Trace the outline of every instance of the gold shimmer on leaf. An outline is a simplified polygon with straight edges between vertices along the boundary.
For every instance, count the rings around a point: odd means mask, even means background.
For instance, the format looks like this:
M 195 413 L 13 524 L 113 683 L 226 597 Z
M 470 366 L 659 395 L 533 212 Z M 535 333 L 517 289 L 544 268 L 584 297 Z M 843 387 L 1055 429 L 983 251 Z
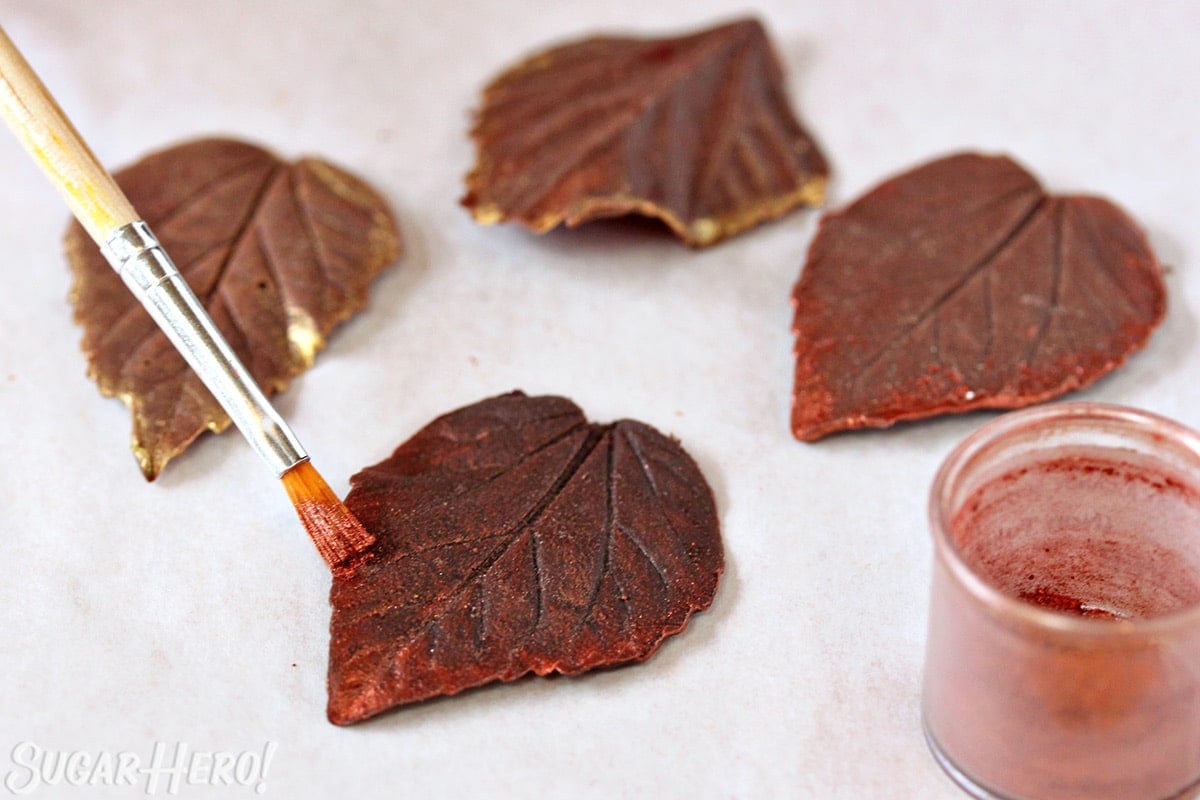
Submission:
M 497 205 L 490 203 L 482 204 L 472 209 L 472 213 L 475 220 L 479 223 L 485 225 L 491 225 L 503 221 L 504 213 Z
M 541 234 L 563 223 L 572 227 L 597 218 L 636 214 L 659 219 L 690 246 L 708 246 L 800 207 L 821 205 L 828 171 L 826 160 L 789 107 L 780 66 L 763 27 L 754 19 L 745 19 L 676 38 L 652 39 L 598 36 L 552 48 L 523 61 L 495 78 L 485 89 L 472 135 L 476 144 L 476 163 L 466 179 L 467 191 L 462 202 L 482 225 L 513 220 Z
M 316 353 L 324 347 L 325 341 L 312 317 L 304 309 L 297 307 L 287 307 L 287 336 L 295 363 L 305 369 L 310 368 L 315 358 Z
M 267 395 L 284 390 L 294 376 L 309 368 L 331 330 L 366 304 L 369 285 L 377 274 L 401 255 L 400 234 L 386 201 L 357 178 L 324 161 L 308 158 L 289 164 L 259 147 L 233 140 L 205 138 L 150 155 L 113 176 L 151 227 L 240 359 Z M 230 419 L 123 284 L 76 222 L 66 232 L 66 254 L 75 278 L 69 295 L 84 331 L 82 348 L 88 359 L 88 372 L 104 395 L 118 397 L 130 408 L 133 419 L 132 450 L 145 476 L 151 480 L 204 430 L 219 432 L 230 426 Z

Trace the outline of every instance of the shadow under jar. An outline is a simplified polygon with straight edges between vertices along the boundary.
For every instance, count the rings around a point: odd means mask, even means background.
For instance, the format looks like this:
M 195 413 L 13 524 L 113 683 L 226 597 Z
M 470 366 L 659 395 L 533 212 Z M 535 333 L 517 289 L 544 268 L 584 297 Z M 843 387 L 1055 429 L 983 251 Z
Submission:
M 1093 403 L 1065 403 L 1006 414 L 969 436 L 950 454 L 935 478 L 929 503 L 935 555 L 922 705 L 926 737 L 939 764 L 974 797 L 1013 800 L 1160 800 L 1189 797 L 1200 787 L 1200 435 L 1165 418 L 1132 409 Z

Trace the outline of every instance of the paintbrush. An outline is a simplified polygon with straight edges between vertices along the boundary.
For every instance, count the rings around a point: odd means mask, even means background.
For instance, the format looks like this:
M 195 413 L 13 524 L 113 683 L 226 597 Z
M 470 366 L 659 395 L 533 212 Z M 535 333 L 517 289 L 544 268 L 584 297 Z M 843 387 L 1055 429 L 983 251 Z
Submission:
M 6 33 L 0 27 L 0 113 L 16 136 L 63 196 L 69 207 L 121 278 L 231 417 L 251 446 L 279 476 L 305 528 L 324 560 L 332 568 L 368 547 L 374 540 L 328 486 L 291 430 L 261 392 L 148 227 L 83 140 Z

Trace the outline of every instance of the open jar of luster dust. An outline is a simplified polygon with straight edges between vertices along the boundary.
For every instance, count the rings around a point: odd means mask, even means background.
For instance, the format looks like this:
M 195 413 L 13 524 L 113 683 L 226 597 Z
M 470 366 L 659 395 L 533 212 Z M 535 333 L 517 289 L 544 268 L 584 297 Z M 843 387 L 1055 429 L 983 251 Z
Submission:
M 926 736 L 936 759 L 955 781 L 976 798 L 1014 800 L 1161 800 L 1190 797 L 1200 788 L 1200 434 L 1147 412 L 1094 403 L 1065 403 L 1006 414 L 969 436 L 951 453 L 935 477 L 930 502 L 934 563 L 922 706 Z

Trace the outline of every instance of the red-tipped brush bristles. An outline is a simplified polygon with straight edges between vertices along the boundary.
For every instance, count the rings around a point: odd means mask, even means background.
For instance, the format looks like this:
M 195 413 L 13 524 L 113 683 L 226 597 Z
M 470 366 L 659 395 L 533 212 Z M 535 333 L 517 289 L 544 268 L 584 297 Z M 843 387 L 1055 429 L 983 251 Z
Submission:
M 281 476 L 284 486 L 307 532 L 328 566 L 334 568 L 372 545 L 376 538 L 367 531 L 333 492 L 311 462 L 306 460 L 293 467 Z

